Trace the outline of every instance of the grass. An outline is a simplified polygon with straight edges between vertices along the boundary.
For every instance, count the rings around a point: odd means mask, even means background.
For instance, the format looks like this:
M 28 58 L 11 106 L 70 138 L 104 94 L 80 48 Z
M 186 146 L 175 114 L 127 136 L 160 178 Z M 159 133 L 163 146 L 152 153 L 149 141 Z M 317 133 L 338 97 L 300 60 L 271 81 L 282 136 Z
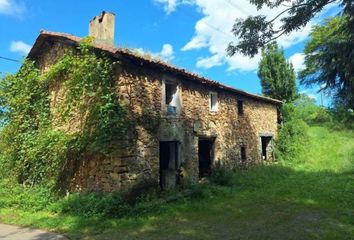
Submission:
M 354 132 L 330 131 L 323 127 L 311 127 L 309 131 L 310 141 L 306 152 L 299 155 L 296 161 L 289 162 L 285 161 L 269 166 L 258 167 L 236 173 L 233 178 L 233 185 L 226 187 L 215 186 L 205 187 L 205 197 L 196 199 L 184 199 L 174 203 L 166 204 L 157 207 L 152 211 L 139 214 L 134 217 L 113 218 L 97 217 L 85 217 L 67 214 L 54 214 L 48 211 L 34 212 L 0 207 L 0 222 L 36 227 L 61 232 L 73 239 L 354 239 Z

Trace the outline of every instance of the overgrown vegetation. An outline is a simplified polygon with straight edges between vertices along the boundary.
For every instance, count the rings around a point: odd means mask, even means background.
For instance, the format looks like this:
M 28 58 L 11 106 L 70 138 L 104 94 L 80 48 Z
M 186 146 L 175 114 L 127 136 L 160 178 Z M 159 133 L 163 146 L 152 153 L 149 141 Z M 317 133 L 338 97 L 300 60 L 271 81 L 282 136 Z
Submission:
M 17 74 L 7 76 L 0 81 L 0 96 L 1 122 L 3 126 L 0 133 L 0 144 L 2 175 L 25 185 L 39 185 L 52 189 L 57 186 L 57 180 L 67 161 L 75 153 L 79 154 L 84 151 L 98 153 L 107 155 L 118 150 L 121 145 L 115 144 L 120 136 L 125 136 L 126 130 L 129 126 L 125 109 L 117 99 L 116 88 L 116 82 L 114 78 L 114 62 L 106 56 L 94 52 L 90 45 L 90 39 L 85 39 L 78 48 L 68 52 L 45 73 L 41 73 L 33 62 L 26 60 Z M 54 82 L 64 88 L 63 99 L 57 103 L 56 111 L 50 109 L 51 100 L 49 93 Z M 73 119 L 83 124 L 71 129 Z
M 221 239 L 238 237 L 248 239 L 266 238 L 273 239 L 343 239 L 353 236 L 354 229 L 353 218 L 354 152 L 353 113 L 346 108 L 331 110 L 318 106 L 306 96 L 301 96 L 294 101 L 288 101 L 282 109 L 284 119 L 277 142 L 277 155 L 280 160 L 277 164 L 233 172 L 219 165 L 215 166 L 207 184 L 184 185 L 178 191 L 162 192 L 151 189 L 145 194 L 139 188 L 129 196 L 120 193 L 100 194 L 72 194 L 60 198 L 52 193 L 68 157 L 74 153 L 93 152 L 108 155 L 118 151 L 120 146 L 116 144 L 129 128 L 127 111 L 124 105 L 118 101 L 116 94 L 117 88 L 113 73 L 115 65 L 109 57 L 93 52 L 88 41 L 83 43 L 73 52 L 69 52 L 44 75 L 32 62 L 26 61 L 18 73 L 4 78 L 0 83 L 1 138 L 0 143 L 0 221 L 57 230 L 68 234 L 72 237 L 82 239 L 83 235 L 96 239 L 119 238 L 168 239 Z M 49 94 L 51 85 L 58 82 L 65 91 L 57 107 L 58 111 L 51 111 L 49 107 L 52 103 Z M 71 125 L 73 119 L 81 119 L 84 124 L 77 126 Z
M 104 239 L 108 238 L 131 239 L 214 239 L 239 237 L 249 239 L 349 239 L 353 236 L 354 226 L 352 219 L 354 193 L 352 192 L 354 167 L 354 132 L 347 130 L 331 130 L 325 127 L 311 126 L 307 130 L 308 140 L 306 149 L 298 154 L 296 159 L 285 159 L 277 164 L 252 168 L 246 171 L 238 171 L 232 174 L 230 185 L 224 186 L 212 184 L 204 184 L 191 187 L 189 192 L 183 195 L 179 192 L 169 192 L 159 196 L 154 194 L 140 197 L 134 204 L 126 204 L 118 193 L 105 195 L 97 194 L 84 195 L 74 194 L 57 201 L 47 200 L 45 192 L 36 192 L 34 187 L 31 194 L 16 189 L 9 193 L 10 189 L 0 188 L 0 221 L 55 230 L 66 234 L 73 239 Z
M 233 172 L 221 166 L 216 166 L 208 184 L 184 185 L 178 191 L 166 192 L 150 191 L 146 194 L 139 192 L 130 196 L 119 193 L 103 194 L 94 193 L 88 194 L 72 194 L 58 199 L 49 188 L 39 184 L 28 187 L 4 178 L 0 180 L 0 221 L 60 231 L 75 239 L 86 239 L 125 238 L 164 239 L 174 236 L 179 239 L 206 239 L 242 237 L 247 238 L 298 239 L 321 238 L 337 238 L 344 239 L 352 234 L 354 230 L 351 213 L 354 208 L 352 200 L 354 197 L 350 187 L 354 184 L 352 176 L 354 169 L 354 133 L 350 130 L 338 130 L 343 125 L 338 125 L 335 116 L 331 111 L 315 105 L 314 101 L 304 95 L 293 102 L 285 104 L 283 110 L 284 124 L 279 134 L 278 153 L 280 160 L 277 164 Z M 58 131 L 41 136 L 39 130 L 48 129 L 54 131 L 49 125 L 43 124 L 46 128 L 36 127 L 33 132 L 38 139 L 31 138 L 27 141 L 33 141 L 36 151 L 22 150 L 28 156 L 53 159 L 47 152 L 42 153 L 38 151 L 47 147 L 65 146 L 69 143 L 76 147 L 83 146 L 90 148 L 94 145 L 79 144 L 78 134 L 68 134 Z M 82 99 L 90 96 L 82 92 L 82 96 L 72 101 L 77 104 L 70 104 L 70 109 L 90 109 Z M 5 133 L 11 130 L 12 122 L 10 107 L 5 114 Z M 64 122 L 72 116 L 69 110 L 59 119 Z M 11 157 L 7 151 L 1 161 L 5 164 L 11 164 L 4 157 Z M 58 68 L 51 76 L 59 76 L 63 68 Z M 3 151 L 10 142 L 1 141 Z M 56 148 L 64 153 L 73 148 Z M 26 94 L 32 99 L 34 90 L 29 90 Z M 48 173 L 46 169 L 39 178 Z M 43 101 L 46 110 L 48 102 Z M 326 127 L 313 127 L 319 124 Z M 35 82 L 34 86 L 43 86 Z M 40 160 L 36 164 L 44 164 Z M 20 93 L 19 100 L 23 101 Z M 3 101 L 5 95 L 1 95 Z

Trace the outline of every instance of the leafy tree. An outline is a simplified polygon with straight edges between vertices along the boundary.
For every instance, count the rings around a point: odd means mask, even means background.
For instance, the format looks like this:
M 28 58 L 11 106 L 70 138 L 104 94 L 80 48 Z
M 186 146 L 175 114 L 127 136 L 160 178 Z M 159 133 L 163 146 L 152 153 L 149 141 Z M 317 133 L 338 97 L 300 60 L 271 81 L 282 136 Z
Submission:
M 350 0 L 295 0 L 297 1 L 281 0 L 272 1 L 268 0 L 251 0 L 249 1 L 259 9 L 264 7 L 275 8 L 286 6 L 285 10 L 281 11 L 277 16 L 272 19 L 269 19 L 264 15 L 251 16 L 245 19 L 236 18 L 232 31 L 236 37 L 240 39 L 237 43 L 230 43 L 227 50 L 229 55 L 231 56 L 238 52 L 248 56 L 255 56 L 261 48 L 283 35 L 288 34 L 303 27 L 328 4 L 338 2 L 343 8 L 342 13 L 348 15 L 350 24 L 349 23 L 346 29 L 347 31 L 354 32 L 354 2 Z M 275 22 L 279 17 L 281 23 L 279 27 Z
M 333 94 L 336 105 L 341 105 L 353 108 L 354 106 L 354 45 L 353 36 L 348 32 L 343 29 L 348 29 L 349 21 L 349 17 L 345 16 L 340 16 L 327 21 L 325 25 L 321 26 L 316 26 L 311 33 L 311 38 L 307 44 L 304 51 L 305 55 L 305 69 L 301 71 L 299 75 L 302 84 L 309 85 L 321 85 L 321 91 L 326 91 Z
M 259 64 L 258 76 L 261 80 L 262 89 L 263 95 L 277 99 L 288 102 L 294 100 L 296 96 L 296 90 L 295 75 L 293 67 L 291 63 L 286 60 L 283 50 L 279 48 L 276 42 L 269 44 L 264 48 L 262 50 L 262 58 Z

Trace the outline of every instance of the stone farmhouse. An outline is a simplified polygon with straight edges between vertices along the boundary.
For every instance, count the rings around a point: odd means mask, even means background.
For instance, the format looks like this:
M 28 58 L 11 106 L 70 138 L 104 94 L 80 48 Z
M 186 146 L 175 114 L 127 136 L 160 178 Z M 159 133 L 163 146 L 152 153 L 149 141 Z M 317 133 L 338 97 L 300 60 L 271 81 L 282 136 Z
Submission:
M 159 60 L 148 58 L 127 49 L 114 47 L 115 14 L 104 12 L 90 21 L 88 34 L 95 39 L 94 49 L 102 51 L 120 63 L 115 70 L 119 98 L 129 103 L 130 111 L 139 114 L 148 109 L 148 113 L 160 116 L 160 121 L 139 121 L 127 137 L 129 144 L 122 152 L 110 157 L 88 155 L 75 161 L 71 166 L 72 173 L 69 177 L 69 191 L 100 191 L 107 192 L 128 190 L 139 184 L 151 182 L 158 184 L 164 189 L 173 187 L 180 182 L 182 178 L 195 182 L 211 173 L 214 165 L 219 164 L 233 168 L 270 162 L 274 159 L 273 148 L 279 121 L 278 107 L 283 103 L 278 100 L 252 94 L 222 84 L 197 75 Z M 71 35 L 42 30 L 28 56 L 36 62 L 42 71 L 46 71 L 50 66 L 60 59 L 67 50 L 76 47 L 81 39 Z M 50 85 L 50 94 L 53 107 L 60 97 L 60 82 Z

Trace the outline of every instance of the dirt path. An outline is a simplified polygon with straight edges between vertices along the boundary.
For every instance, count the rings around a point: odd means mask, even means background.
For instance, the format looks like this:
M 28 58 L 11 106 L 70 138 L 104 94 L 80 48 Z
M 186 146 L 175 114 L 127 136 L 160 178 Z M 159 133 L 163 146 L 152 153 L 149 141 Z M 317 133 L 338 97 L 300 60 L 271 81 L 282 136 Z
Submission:
M 57 234 L 43 231 L 41 230 L 21 227 L 2 224 L 0 224 L 0 240 L 53 240 L 68 240 L 68 238 L 67 238 L 62 235 Z

